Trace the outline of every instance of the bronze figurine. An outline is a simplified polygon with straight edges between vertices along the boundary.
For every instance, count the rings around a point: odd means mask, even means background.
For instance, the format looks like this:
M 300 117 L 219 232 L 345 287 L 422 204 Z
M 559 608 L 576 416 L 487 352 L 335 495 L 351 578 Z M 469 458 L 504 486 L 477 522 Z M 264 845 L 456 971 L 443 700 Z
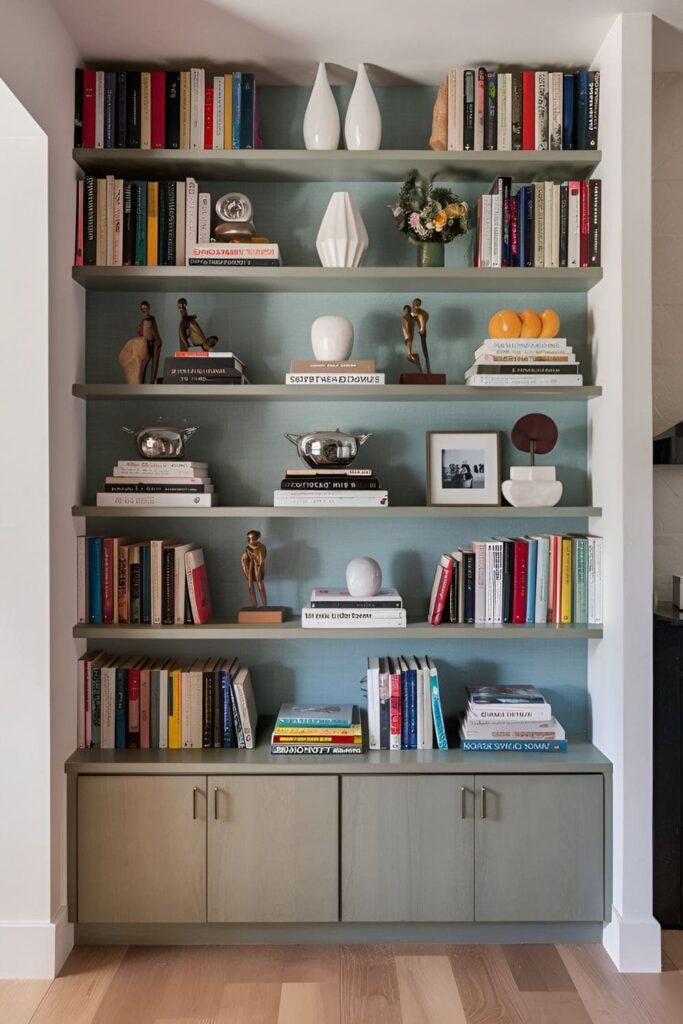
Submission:
M 198 323 L 196 314 L 188 314 L 186 298 L 179 298 L 177 304 L 180 315 L 179 330 L 180 351 L 187 351 L 192 347 L 201 348 L 205 351 L 209 351 L 215 347 L 218 341 L 217 336 L 213 335 L 207 337 Z
M 143 300 L 139 305 L 142 317 L 138 327 L 136 336 L 127 340 L 119 353 L 119 361 L 124 373 L 126 384 L 143 384 L 147 367 L 151 360 L 151 370 L 150 383 L 156 382 L 162 343 L 155 318 L 151 313 L 151 308 L 149 302 Z
M 241 557 L 241 566 L 246 579 L 250 598 L 253 608 L 258 608 L 255 585 L 258 589 L 263 607 L 267 607 L 267 600 L 265 584 L 265 566 L 267 555 L 267 548 L 260 539 L 261 535 L 259 530 L 250 530 L 247 534 L 247 545 Z
M 429 314 L 423 306 L 420 298 L 416 296 L 411 305 L 404 305 L 401 323 L 406 349 L 406 359 L 417 368 L 418 373 L 402 373 L 398 381 L 402 384 L 429 385 L 446 384 L 446 374 L 432 372 L 427 343 L 427 327 L 429 319 Z M 417 325 L 425 371 L 423 372 L 420 355 L 413 350 L 415 329 Z
M 406 357 L 408 361 L 416 366 L 419 373 L 422 373 L 422 369 L 420 359 L 418 354 L 413 352 L 414 332 L 415 322 L 412 315 L 411 305 L 407 304 L 403 306 L 403 315 L 401 319 L 401 323 L 406 347 Z

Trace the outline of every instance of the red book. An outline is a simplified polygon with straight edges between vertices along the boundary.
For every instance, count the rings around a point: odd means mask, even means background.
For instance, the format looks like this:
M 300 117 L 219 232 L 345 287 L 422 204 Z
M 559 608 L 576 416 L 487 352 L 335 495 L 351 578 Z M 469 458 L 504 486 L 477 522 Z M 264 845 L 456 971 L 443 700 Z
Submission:
M 582 181 L 580 184 L 580 234 L 579 263 L 580 267 L 588 267 L 589 263 L 590 221 L 589 186 L 589 181 Z
M 83 70 L 83 111 L 82 118 L 83 122 L 82 135 L 83 148 L 95 148 L 96 128 L 96 72 L 92 70 Z
M 136 749 L 140 747 L 140 667 L 130 667 L 128 673 L 128 701 L 127 724 L 127 747 Z
M 203 551 L 199 548 L 186 553 L 185 558 L 188 591 L 193 620 L 195 624 L 203 624 L 209 621 L 212 615 L 212 605 Z
M 139 697 L 140 701 L 139 710 L 140 734 L 140 749 L 148 749 L 150 745 L 150 731 L 151 673 L 149 668 L 142 668 L 140 671 L 140 690 Z
M 402 679 L 400 671 L 396 672 L 392 672 L 390 676 L 390 749 L 401 749 L 402 717 L 402 704 L 401 685 Z
M 432 625 L 439 625 L 442 621 L 444 609 L 447 601 L 453 573 L 454 558 L 445 553 L 441 558 L 436 570 L 430 601 L 428 616 L 428 622 Z
M 77 205 L 76 228 L 75 256 L 74 263 L 77 266 L 82 266 L 84 261 L 83 252 L 83 225 L 84 203 L 84 180 L 80 179 L 77 184 Z
M 535 73 L 531 71 L 522 71 L 522 150 L 535 150 Z
M 151 71 L 151 149 L 165 149 L 165 127 L 166 119 L 165 112 L 166 90 L 166 73 L 162 71 Z
M 114 623 L 114 599 L 115 571 L 113 561 L 113 538 L 109 537 L 104 537 L 102 543 L 102 589 L 103 623 Z
M 524 624 L 526 620 L 528 541 L 514 539 L 514 557 L 512 603 L 512 623 Z
M 204 122 L 204 149 L 213 150 L 213 117 L 214 95 L 214 89 L 212 85 L 207 85 L 205 89 Z

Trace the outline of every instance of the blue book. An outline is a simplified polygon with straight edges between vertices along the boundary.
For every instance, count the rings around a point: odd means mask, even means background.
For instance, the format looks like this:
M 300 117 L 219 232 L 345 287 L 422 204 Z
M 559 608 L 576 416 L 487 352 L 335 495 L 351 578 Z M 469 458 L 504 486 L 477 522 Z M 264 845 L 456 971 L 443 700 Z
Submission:
M 440 691 L 437 668 L 428 656 L 426 660 L 430 672 L 431 702 L 433 719 L 437 742 L 438 750 L 448 750 L 448 745 L 442 708 L 440 696 Z
M 575 107 L 574 112 L 575 134 L 575 148 L 579 150 L 585 150 L 589 148 L 588 139 L 588 71 L 578 71 L 575 75 Z
M 517 231 L 517 258 L 516 265 L 522 268 L 525 264 L 526 232 L 526 221 L 524 209 L 524 189 L 520 188 L 517 192 L 515 197 L 516 209 Z
M 116 110 L 116 72 L 105 72 L 104 81 L 104 148 L 114 148 L 115 144 Z
M 402 667 L 402 708 L 403 712 L 402 723 L 402 746 L 406 749 L 417 749 L 417 671 L 409 668 L 407 659 L 403 658 L 401 662 Z M 405 687 L 405 695 L 403 693 Z
M 241 73 L 241 100 L 240 123 L 240 149 L 252 149 L 254 137 L 255 82 L 253 73 Z
M 115 748 L 126 748 L 126 726 L 128 695 L 128 668 L 116 668 L 115 713 Z
M 232 79 L 232 88 L 233 92 L 232 103 L 233 107 L 232 116 L 232 148 L 235 150 L 240 149 L 241 127 L 242 95 L 242 72 L 233 72 Z
M 475 739 L 471 740 L 461 738 L 460 746 L 463 751 L 516 752 L 534 752 L 555 753 L 566 752 L 568 747 L 567 740 L 494 740 Z
M 141 588 L 140 620 L 141 624 L 151 624 L 151 577 L 150 554 L 150 547 L 148 543 L 140 545 L 140 566 Z
M 94 748 L 99 748 L 101 744 L 101 667 L 92 666 L 90 670 L 91 676 L 91 746 Z
M 409 701 L 409 672 L 404 660 L 400 658 L 401 678 L 401 745 L 402 749 L 408 749 L 410 745 Z
M 565 73 L 563 77 L 563 149 L 570 150 L 575 148 L 574 143 L 574 75 L 571 73 Z
M 534 189 L 530 186 L 524 186 L 524 204 L 525 234 L 524 267 L 534 267 Z
M 535 613 L 536 579 L 537 565 L 538 542 L 536 538 L 526 538 L 528 543 L 527 560 L 526 604 L 526 624 L 534 623 Z
M 116 113 L 115 136 L 115 146 L 118 148 L 126 148 L 127 121 L 127 95 L 128 91 L 127 82 L 127 72 L 123 71 L 116 72 Z
M 230 677 L 226 668 L 219 671 L 219 685 L 221 720 L 221 748 L 229 748 L 234 746 L 233 737 L 232 714 L 232 709 L 230 695 Z
M 103 624 L 102 587 L 102 538 L 92 536 L 88 541 L 88 590 L 89 622 L 95 624 Z

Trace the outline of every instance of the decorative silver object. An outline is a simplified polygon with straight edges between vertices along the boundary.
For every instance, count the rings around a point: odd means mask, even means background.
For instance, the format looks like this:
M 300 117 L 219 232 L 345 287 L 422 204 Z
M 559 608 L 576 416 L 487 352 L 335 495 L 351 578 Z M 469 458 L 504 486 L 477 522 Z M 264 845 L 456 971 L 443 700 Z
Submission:
M 215 204 L 216 213 L 222 223 L 218 224 L 214 230 L 215 241 L 228 242 L 249 241 L 255 233 L 255 228 L 253 222 L 253 205 L 247 196 L 238 192 L 231 192 L 220 197 Z
M 305 435 L 295 435 L 287 433 L 284 435 L 297 449 L 299 456 L 305 464 L 313 468 L 328 467 L 344 468 L 350 465 L 356 457 L 360 448 L 370 437 L 371 433 L 355 435 L 343 432 L 338 429 L 334 431 L 313 432 Z
M 184 446 L 188 439 L 197 431 L 198 427 L 177 428 L 159 424 L 152 426 L 145 426 L 136 430 L 126 427 L 121 428 L 124 432 L 133 436 L 139 453 L 143 458 L 152 459 L 172 459 L 181 458 L 184 453 Z

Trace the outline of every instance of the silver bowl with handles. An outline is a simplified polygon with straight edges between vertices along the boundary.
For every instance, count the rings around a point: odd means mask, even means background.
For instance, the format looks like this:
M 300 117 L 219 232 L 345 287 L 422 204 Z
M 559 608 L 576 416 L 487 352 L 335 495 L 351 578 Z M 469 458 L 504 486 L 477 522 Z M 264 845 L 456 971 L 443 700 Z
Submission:
M 338 429 L 331 431 L 312 432 L 304 435 L 295 435 L 287 433 L 284 435 L 297 449 L 299 456 L 306 465 L 312 468 L 343 468 L 349 466 L 355 459 L 361 446 L 367 441 L 372 433 L 365 433 L 356 435 L 344 432 Z
M 152 426 L 145 426 L 136 430 L 126 427 L 121 427 L 124 432 L 134 437 L 136 446 L 140 456 L 146 459 L 180 459 L 183 455 L 186 441 L 197 431 L 198 427 L 177 428 L 160 424 Z

